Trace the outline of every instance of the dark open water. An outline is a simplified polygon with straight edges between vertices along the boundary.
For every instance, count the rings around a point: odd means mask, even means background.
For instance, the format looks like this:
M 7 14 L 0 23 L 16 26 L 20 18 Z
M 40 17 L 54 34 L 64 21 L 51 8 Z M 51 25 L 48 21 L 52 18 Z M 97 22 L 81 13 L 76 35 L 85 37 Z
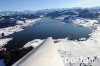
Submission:
M 88 33 L 89 35 L 92 31 L 92 29 L 87 27 L 88 28 L 84 27 L 80 27 L 77 25 L 73 23 L 65 23 L 58 20 L 56 20 L 49 18 L 44 18 L 42 19 L 34 25 L 28 27 L 24 30 L 13 34 L 7 37 L 13 37 L 13 40 L 9 41 L 7 45 L 5 47 L 9 49 L 7 50 L 11 50 L 22 47 L 23 45 L 32 40 L 37 39 L 46 39 L 48 37 L 53 37 L 55 39 L 69 37 L 71 39 L 77 39 L 78 41 L 79 38 L 86 37 L 88 38 L 89 37 Z

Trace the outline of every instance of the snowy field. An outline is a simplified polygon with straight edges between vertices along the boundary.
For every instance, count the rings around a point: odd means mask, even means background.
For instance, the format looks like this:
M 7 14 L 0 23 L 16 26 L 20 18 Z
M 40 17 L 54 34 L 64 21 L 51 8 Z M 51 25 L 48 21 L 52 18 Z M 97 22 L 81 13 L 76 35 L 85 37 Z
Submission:
M 59 50 L 59 52 L 61 56 L 63 59 L 64 63 L 66 63 L 66 65 L 67 66 L 73 65 L 76 66 L 82 65 L 85 66 L 85 65 L 90 66 L 88 65 L 95 66 L 100 66 L 100 52 L 99 54 L 100 48 L 100 24 L 95 24 L 98 22 L 94 20 L 92 21 L 88 22 L 90 23 L 77 22 L 77 24 L 87 27 L 89 26 L 93 26 L 94 28 L 94 25 L 97 29 L 93 31 L 94 32 L 90 34 L 92 35 L 85 41 L 76 41 L 78 40 L 73 41 L 66 39 L 59 39 L 57 43 L 55 43 L 57 46 Z M 77 57 L 79 61 L 81 57 L 82 58 L 85 58 L 81 60 L 84 62 L 78 63 L 79 62 L 73 63 L 70 62 L 68 63 L 67 64 L 65 60 L 67 59 L 68 62 L 68 60 L 72 61 L 69 59 L 73 59 L 72 58 L 76 59 Z M 88 59 L 88 62 L 86 62 L 86 59 Z
M 94 19 L 95 20 L 91 19 L 87 19 L 81 18 L 77 18 L 74 22 L 74 23 L 79 25 L 82 26 L 86 27 L 89 26 L 93 26 L 94 27 L 97 23 L 98 25 L 98 21 Z

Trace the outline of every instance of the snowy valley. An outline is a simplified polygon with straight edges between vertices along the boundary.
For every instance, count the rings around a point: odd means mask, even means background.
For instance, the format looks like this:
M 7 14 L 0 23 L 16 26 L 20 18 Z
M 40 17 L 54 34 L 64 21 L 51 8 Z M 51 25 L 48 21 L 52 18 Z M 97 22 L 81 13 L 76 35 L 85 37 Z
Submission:
M 74 9 L 60 9 L 42 10 L 34 12 L 31 11 L 27 12 L 7 12 L 0 13 L 0 26 L 1 25 L 5 23 L 2 23 L 1 22 L 5 22 L 6 25 L 6 20 L 12 20 L 16 23 L 13 25 L 9 25 L 0 27 L 0 63 L 3 66 L 10 66 L 16 62 L 24 56 L 33 49 L 37 47 L 46 39 L 45 37 L 53 37 L 54 43 L 57 48 L 58 52 L 61 57 L 63 62 L 65 65 L 66 66 L 100 66 L 100 31 L 100 9 L 88 8 L 84 9 L 78 8 Z M 84 37 L 82 34 L 83 37 L 78 39 L 74 39 L 69 36 L 65 33 L 66 35 L 64 39 L 63 37 L 60 36 L 60 38 L 55 38 L 56 36 L 49 33 L 42 33 L 38 32 L 41 31 L 43 30 L 39 30 L 40 29 L 38 28 L 42 28 L 41 25 L 44 24 L 43 26 L 47 26 L 47 30 L 53 31 L 49 28 L 48 28 L 47 24 L 51 24 L 52 25 L 51 23 L 55 24 L 55 21 L 51 20 L 53 19 L 58 21 L 58 23 L 57 22 L 58 27 L 59 25 L 61 26 L 62 24 L 65 25 L 68 23 L 68 25 L 70 24 L 73 26 L 78 27 L 81 29 L 86 28 L 90 29 L 90 31 L 88 37 Z M 18 42 L 15 37 L 15 35 L 22 35 L 22 34 L 19 33 L 24 31 L 25 32 L 27 32 L 24 35 L 25 36 L 28 38 L 24 40 L 28 40 L 28 42 L 26 41 L 24 45 L 20 46 L 17 48 L 13 50 L 8 50 L 7 48 L 11 45 L 5 46 L 9 43 L 10 45 L 10 41 L 14 42 L 15 40 Z M 34 34 L 37 35 L 35 37 L 33 34 L 29 33 L 25 30 L 31 30 L 34 29 L 33 31 L 33 33 L 35 33 L 35 31 L 40 33 Z M 70 58 L 78 59 L 78 61 L 82 60 L 81 62 L 77 62 L 75 63 L 71 62 Z M 43 17 L 44 18 L 48 18 L 52 19 L 47 22 L 47 19 L 46 20 L 43 24 L 42 22 Z M 76 30 L 75 31 L 71 30 L 70 30 L 71 28 L 67 27 L 70 29 L 68 30 L 72 31 L 74 34 L 67 34 L 69 35 L 74 35 L 72 36 L 79 37 L 75 35 L 78 33 L 75 33 L 74 33 Z M 33 36 L 32 39 L 29 39 L 30 35 Z M 43 27 L 44 29 L 43 31 L 46 31 L 45 28 L 46 27 Z M 15 59 L 17 57 L 15 56 L 20 56 L 19 58 Z M 16 55 L 18 52 L 18 54 L 23 53 L 20 55 Z M 36 26 L 31 28 L 30 26 Z M 56 33 L 58 34 L 57 36 L 60 35 L 61 34 Z M 38 29 L 38 30 L 38 31 L 36 30 L 34 28 Z M 37 34 L 42 34 L 38 36 Z M 87 60 L 88 60 L 88 62 L 84 62 Z M 62 23 L 60 24 L 58 24 L 60 22 Z M 63 29 L 67 29 L 68 28 L 65 28 Z M 63 33 L 61 33 L 62 36 L 64 35 L 62 35 Z M 3 65 L 3 63 L 4 63 L 6 64 Z M 41 35 L 46 35 L 44 36 Z M 53 28 L 52 26 L 51 28 Z M 86 31 L 88 31 L 87 29 Z M 22 37 L 24 36 L 20 36 Z M 20 38 L 19 36 L 18 38 Z M 60 32 L 60 29 L 59 30 Z M 88 35 L 88 32 L 87 33 Z M 9 36 L 11 37 L 8 37 Z M 42 37 L 44 38 L 41 38 Z M 12 62 L 9 62 L 10 61 Z

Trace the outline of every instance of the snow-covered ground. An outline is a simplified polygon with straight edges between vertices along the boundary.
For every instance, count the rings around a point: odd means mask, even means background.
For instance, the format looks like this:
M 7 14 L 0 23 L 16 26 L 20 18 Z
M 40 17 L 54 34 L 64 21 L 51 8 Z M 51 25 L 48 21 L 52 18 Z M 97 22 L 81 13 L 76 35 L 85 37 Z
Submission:
M 98 21 L 96 20 L 90 19 L 78 18 L 74 21 L 74 23 L 79 25 L 82 26 L 86 27 L 89 26 L 96 26 L 94 24 L 98 23 Z
M 25 27 L 29 26 L 34 24 L 42 18 L 37 18 L 35 19 L 26 19 L 25 22 L 21 21 L 17 21 L 17 25 L 5 28 L 0 29 L 0 34 L 3 33 L 4 33 L 5 36 L 7 36 L 16 32 L 18 32 L 24 30 Z M 6 44 L 8 44 L 6 43 L 12 39 L 10 38 L 3 38 L 5 39 L 0 39 L 0 47 L 4 46 Z
M 30 46 L 35 47 L 39 46 L 44 40 L 39 39 L 35 39 L 35 40 L 30 41 L 23 46 L 25 48 Z
M 69 60 L 68 58 L 71 58 L 69 59 L 74 58 L 74 59 L 77 58 L 81 58 L 82 57 L 89 60 L 88 63 L 83 63 L 83 66 L 86 64 L 86 65 L 99 66 L 100 66 L 100 51 L 99 53 L 100 49 L 100 24 L 95 24 L 95 20 L 94 22 L 92 22 L 88 24 L 78 23 L 80 25 L 85 25 L 87 27 L 88 26 L 95 25 L 97 29 L 93 31 L 94 32 L 90 34 L 92 35 L 89 37 L 90 38 L 85 41 L 76 41 L 78 40 L 73 41 L 66 39 L 60 39 L 56 40 L 59 42 L 55 43 L 57 46 L 59 50 L 59 52 L 62 57 L 64 62 L 67 62 L 65 61 L 66 59 Z M 71 65 L 78 66 L 81 64 L 79 63 L 69 63 L 67 64 L 66 65 L 66 66 L 69 65 L 70 66 Z M 83 59 L 82 61 L 85 62 L 83 61 L 87 61 Z
M 3 46 L 9 42 L 9 41 L 13 39 L 11 38 L 3 38 L 5 39 L 0 39 L 0 49 L 2 49 L 2 45 Z

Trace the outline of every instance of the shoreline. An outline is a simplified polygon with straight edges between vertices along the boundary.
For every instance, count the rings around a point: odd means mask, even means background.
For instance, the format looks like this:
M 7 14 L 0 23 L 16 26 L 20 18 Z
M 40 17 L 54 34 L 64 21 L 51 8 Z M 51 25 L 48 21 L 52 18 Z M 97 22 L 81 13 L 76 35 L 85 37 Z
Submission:
M 37 18 L 35 19 L 27 19 L 24 21 L 26 22 L 20 25 L 17 25 L 5 28 L 0 29 L 0 33 L 4 33 L 4 36 L 7 36 L 16 32 L 18 32 L 24 30 L 25 27 L 26 28 L 29 26 L 33 25 L 41 19 L 42 18 Z M 0 47 L 4 46 L 4 45 L 8 43 L 6 42 L 8 42 L 12 39 L 14 38 L 4 38 L 2 39 L 1 37 L 0 42 Z M 6 40 L 5 41 L 5 39 L 6 39 Z M 23 28 L 23 27 L 24 27 L 24 28 Z

